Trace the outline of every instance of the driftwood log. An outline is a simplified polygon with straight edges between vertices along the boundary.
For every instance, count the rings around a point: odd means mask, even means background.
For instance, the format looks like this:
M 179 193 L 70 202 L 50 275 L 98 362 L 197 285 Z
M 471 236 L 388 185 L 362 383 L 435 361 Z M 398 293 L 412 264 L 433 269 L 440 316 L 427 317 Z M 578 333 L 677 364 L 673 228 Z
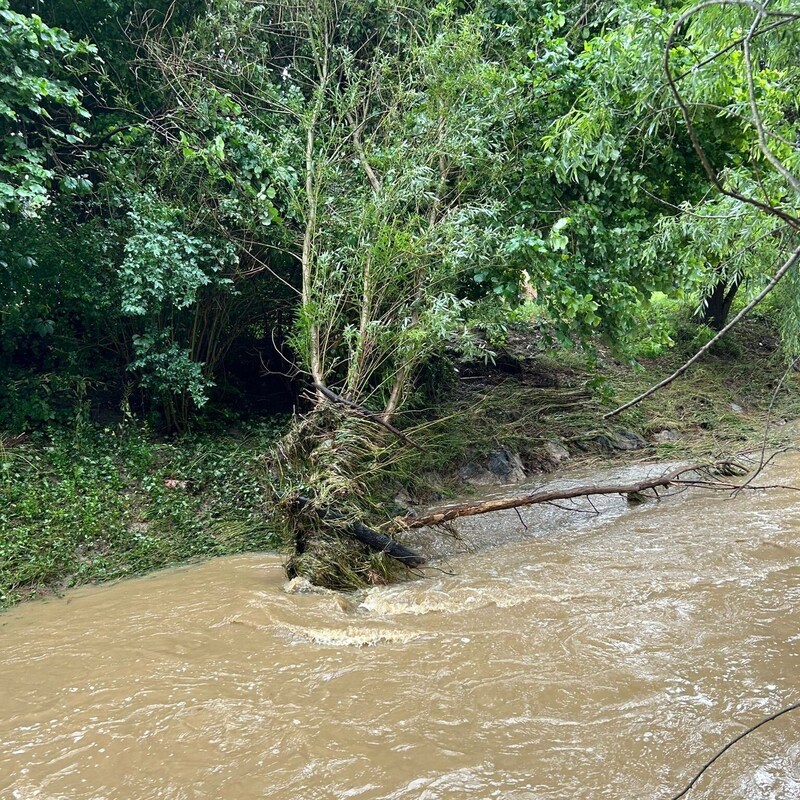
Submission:
M 742 468 L 729 462 L 724 462 L 710 468 L 706 465 L 684 466 L 656 477 L 629 483 L 582 485 L 561 489 L 536 490 L 527 494 L 481 501 L 474 501 L 450 506 L 422 515 L 398 517 L 394 522 L 401 528 L 409 529 L 446 523 L 461 517 L 472 516 L 481 514 L 539 504 L 554 503 L 563 500 L 600 495 L 618 494 L 635 497 L 646 491 L 667 488 L 676 484 L 698 486 L 710 486 L 713 482 L 696 479 L 689 479 L 682 477 L 692 473 L 702 473 L 711 470 L 718 474 L 737 474 L 736 469 Z M 737 488 L 729 484 L 723 484 L 727 488 Z M 712 484 L 717 488 L 722 488 L 721 484 Z
M 311 509 L 322 520 L 344 524 L 336 527 L 366 545 L 374 551 L 384 553 L 409 567 L 419 567 L 427 563 L 425 558 L 388 537 L 370 528 L 358 521 L 353 521 L 335 510 L 323 507 L 316 507 L 310 499 L 299 495 L 294 502 L 298 509 Z

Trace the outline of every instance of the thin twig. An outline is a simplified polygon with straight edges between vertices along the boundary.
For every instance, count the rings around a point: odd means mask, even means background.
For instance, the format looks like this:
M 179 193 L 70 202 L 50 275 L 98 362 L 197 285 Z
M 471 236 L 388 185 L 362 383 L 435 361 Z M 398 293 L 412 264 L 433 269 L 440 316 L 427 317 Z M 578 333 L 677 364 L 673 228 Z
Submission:
M 774 405 L 778 394 L 790 372 L 794 370 L 800 361 L 800 356 L 797 356 L 787 368 L 776 386 L 771 399 L 767 414 L 767 418 L 764 427 L 764 433 L 759 462 L 758 467 L 749 479 L 743 484 L 742 489 L 748 487 L 752 482 L 774 458 L 777 453 L 773 454 L 768 461 L 766 458 L 766 450 L 768 441 L 769 431 Z
M 706 762 L 685 788 L 677 794 L 671 797 L 670 800 L 678 800 L 687 794 L 693 787 L 706 770 L 729 749 L 735 744 L 743 738 L 767 723 L 776 719 L 783 715 L 795 710 L 800 709 L 800 702 L 799 702 L 785 708 L 773 715 L 748 728 L 729 742 L 713 756 L 710 760 Z
M 598 512 L 587 509 L 581 508 L 575 505 L 571 506 L 567 506 L 561 505 L 559 503 L 551 501 L 544 504 L 565 511 L 577 513 L 585 513 L 592 514 Z M 518 514 L 519 513 L 518 509 L 516 509 Z

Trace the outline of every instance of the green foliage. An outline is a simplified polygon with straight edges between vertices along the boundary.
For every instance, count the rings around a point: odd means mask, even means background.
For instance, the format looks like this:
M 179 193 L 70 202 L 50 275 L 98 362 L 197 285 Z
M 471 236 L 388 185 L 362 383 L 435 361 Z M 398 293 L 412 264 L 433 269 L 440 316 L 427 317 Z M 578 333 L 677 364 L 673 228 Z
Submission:
M 693 121 L 696 148 L 700 148 L 717 190 L 700 201 L 681 205 L 681 214 L 659 231 L 659 243 L 672 242 L 674 255 L 688 265 L 682 285 L 697 294 L 702 306 L 708 306 L 713 295 L 734 294 L 741 284 L 751 294 L 763 287 L 767 279 L 796 244 L 800 206 L 800 183 L 796 177 L 800 157 L 796 83 L 800 76 L 796 56 L 800 35 L 795 19 L 782 13 L 791 9 L 791 3 L 774 3 L 759 11 L 755 6 L 728 7 L 719 3 L 687 12 L 684 29 L 674 40 L 669 55 L 670 72 L 678 76 L 677 90 Z
M 545 159 L 557 182 L 556 197 L 571 219 L 560 267 L 547 253 L 542 233 L 528 237 L 529 271 L 536 285 L 537 269 L 547 282 L 542 294 L 556 321 L 575 317 L 575 326 L 589 334 L 593 325 L 613 342 L 637 341 L 636 308 L 655 291 L 695 296 L 699 307 L 720 287 L 733 294 L 742 283 L 749 292 L 758 288 L 791 241 L 777 218 L 707 189 L 709 178 L 695 153 L 663 72 L 663 50 L 678 13 L 666 13 L 663 5 L 639 3 L 622 5 L 607 15 L 603 29 L 583 29 L 582 43 L 569 36 L 559 42 L 561 68 L 557 76 L 566 103 L 549 117 L 553 120 L 541 138 Z M 797 207 L 797 193 L 786 195 L 786 181 L 758 142 L 753 107 L 766 127 L 769 147 L 791 172 L 798 157 L 796 99 L 796 59 L 797 25 L 780 25 L 757 36 L 751 58 L 755 95 L 749 98 L 741 36 L 753 22 L 753 7 L 720 4 L 703 8 L 688 18 L 670 54 L 672 70 L 689 111 L 695 133 L 721 183 L 791 214 Z M 589 294 L 598 307 L 588 306 L 590 317 L 579 304 Z M 530 72 L 532 86 L 539 86 L 533 67 Z
M 780 288 L 775 298 L 773 311 L 780 320 L 785 355 L 788 360 L 793 363 L 800 357 L 800 270 L 795 269 L 787 275 L 784 283 Z
M 0 579 L 6 603 L 36 586 L 125 574 L 194 555 L 226 552 L 272 542 L 261 508 L 264 477 L 257 455 L 271 440 L 257 431 L 242 445 L 196 436 L 168 443 L 152 441 L 132 424 L 101 432 L 86 423 L 87 412 L 132 407 L 170 431 L 185 431 L 226 415 L 221 397 L 236 368 L 248 378 L 226 395 L 246 402 L 268 371 L 299 383 L 318 382 L 390 420 L 401 411 L 444 398 L 453 353 L 490 361 L 516 320 L 531 322 L 563 347 L 553 368 L 581 382 L 566 394 L 545 390 L 508 392 L 454 407 L 424 461 L 413 461 L 383 428 L 323 405 L 285 436 L 272 482 L 283 495 L 302 492 L 349 515 L 378 514 L 387 476 L 418 477 L 424 466 L 452 464 L 468 449 L 537 442 L 556 424 L 581 447 L 599 434 L 593 421 L 614 390 L 602 375 L 587 375 L 587 351 L 598 365 L 603 342 L 631 361 L 679 358 L 708 340 L 731 304 L 754 295 L 797 241 L 800 191 L 799 27 L 790 2 L 701 4 L 697 9 L 646 0 L 569 4 L 560 0 L 352 0 L 262 0 L 96 0 L 0 1 L 0 429 L 50 431 L 2 453 L 0 480 Z M 307 535 L 293 568 L 339 588 L 391 578 L 391 564 L 282 506 L 285 544 Z M 798 271 L 774 294 L 772 311 L 783 320 L 786 356 L 800 354 Z M 721 388 L 701 381 L 702 425 L 737 428 L 703 393 Z M 668 39 L 668 61 L 685 109 L 675 102 L 662 63 Z M 668 406 L 681 423 L 691 416 L 684 398 Z M 739 342 L 713 356 L 758 355 Z
M 0 447 L 0 608 L 35 592 L 135 574 L 195 557 L 274 548 L 277 542 L 270 519 L 265 515 L 265 475 L 263 455 L 279 432 L 282 422 L 250 427 L 239 436 L 197 435 L 169 441 L 154 441 L 146 430 L 129 421 L 115 428 L 94 427 L 80 416 L 71 429 L 56 428 L 25 443 Z
M 0 388 L 0 425 L 24 428 L 67 418 L 84 390 L 108 407 L 130 397 L 172 429 L 186 430 L 218 403 L 230 372 L 230 353 L 251 350 L 251 373 L 288 366 L 262 363 L 253 342 L 269 342 L 293 368 L 390 417 L 411 398 L 428 362 L 460 347 L 475 354 L 485 345 L 476 330 L 503 330 L 522 296 L 561 344 L 605 341 L 619 352 L 664 353 L 671 343 L 666 321 L 645 336 L 643 326 L 654 293 L 692 301 L 699 312 L 717 289 L 751 295 L 797 236 L 781 222 L 710 187 L 664 77 L 662 52 L 682 5 L 634 0 L 577 7 L 538 0 L 482 0 L 478 2 L 223 2 L 16 2 L 0 1 L 0 130 L 6 145 L 0 158 Z M 669 55 L 696 132 L 722 184 L 796 215 L 798 204 L 790 177 L 798 169 L 797 26 L 787 23 L 758 34 L 749 57 L 739 39 L 754 19 L 754 8 L 722 4 L 686 17 Z M 795 317 L 791 296 L 782 295 L 788 351 Z M 767 132 L 768 149 L 759 142 L 754 105 Z M 783 0 L 768 12 L 790 8 Z
M 224 275 L 237 264 L 237 253 L 232 243 L 188 232 L 180 210 L 160 202 L 150 193 L 133 198 L 129 215 L 131 230 L 124 245 L 124 257 L 117 274 L 121 296 L 121 313 L 140 320 L 142 333 L 134 334 L 132 341 L 134 357 L 128 369 L 140 376 L 140 385 L 167 403 L 173 398 L 187 396 L 198 408 L 205 404 L 211 379 L 197 359 L 196 325 L 200 294 L 209 287 L 224 291 L 230 290 L 233 281 Z
M 229 280 L 219 275 L 236 262 L 236 251 L 230 242 L 210 242 L 188 232 L 183 227 L 180 211 L 159 201 L 150 194 L 133 198 L 129 214 L 132 230 L 125 243 L 125 256 L 119 271 L 122 296 L 122 312 L 127 315 L 143 317 L 162 310 L 164 306 L 182 310 L 195 304 L 200 290 L 210 284 L 230 284 Z
M 78 227 L 69 202 L 60 197 L 37 216 L 18 218 L 8 231 L 0 231 L 0 427 L 18 431 L 57 421 L 65 422 L 71 417 L 75 403 L 89 390 L 95 392 L 111 380 L 115 380 L 113 347 L 107 338 L 109 328 L 117 319 L 102 225 L 96 219 Z
M 682 200 L 702 171 L 686 159 L 687 142 L 671 130 L 667 119 L 652 108 L 664 94 L 660 72 L 661 38 L 666 21 L 662 8 L 646 4 L 625 4 L 608 13 L 601 28 L 589 23 L 581 30 L 562 15 L 551 15 L 549 37 L 532 15 L 521 25 L 536 44 L 527 52 L 528 66 L 521 74 L 530 92 L 541 98 L 520 121 L 523 131 L 536 138 L 522 163 L 525 167 L 517 209 L 518 228 L 508 256 L 524 265 L 540 302 L 564 338 L 576 334 L 586 339 L 599 335 L 618 346 L 637 338 L 637 309 L 656 291 L 668 291 L 679 282 L 672 264 L 649 258 L 644 246 L 658 218 L 671 212 L 667 203 Z M 548 219 L 547 206 L 556 209 Z
M 9 212 L 19 212 L 34 216 L 49 201 L 48 193 L 58 172 L 51 157 L 54 150 L 80 145 L 87 133 L 83 123 L 90 115 L 83 104 L 83 95 L 74 78 L 83 71 L 86 59 L 97 52 L 89 43 L 73 41 L 67 31 L 47 26 L 37 15 L 27 16 L 12 11 L 7 0 L 0 0 L 0 226 Z M 84 193 L 92 186 L 85 176 L 64 178 L 63 188 Z
M 639 337 L 624 350 L 633 360 L 644 359 L 651 359 L 666 355 L 675 344 L 684 326 L 696 327 L 695 323 L 690 321 L 686 299 L 671 298 L 657 291 L 650 298 L 648 303 L 640 309 L 636 324 L 641 333 Z

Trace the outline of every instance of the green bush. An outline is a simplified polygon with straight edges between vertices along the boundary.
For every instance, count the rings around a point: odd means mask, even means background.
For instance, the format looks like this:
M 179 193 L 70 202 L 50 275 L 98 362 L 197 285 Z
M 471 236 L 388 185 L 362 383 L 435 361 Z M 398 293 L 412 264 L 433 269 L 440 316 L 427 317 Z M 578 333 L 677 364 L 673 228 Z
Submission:
M 34 435 L 25 443 L 0 447 L 0 608 L 41 591 L 140 573 L 191 558 L 254 550 L 274 549 L 277 541 L 264 507 L 265 456 L 283 421 L 252 425 L 234 435 L 199 434 L 167 441 L 153 439 L 146 428 L 129 421 L 116 428 L 94 426 L 81 417 L 70 429 L 58 428 Z

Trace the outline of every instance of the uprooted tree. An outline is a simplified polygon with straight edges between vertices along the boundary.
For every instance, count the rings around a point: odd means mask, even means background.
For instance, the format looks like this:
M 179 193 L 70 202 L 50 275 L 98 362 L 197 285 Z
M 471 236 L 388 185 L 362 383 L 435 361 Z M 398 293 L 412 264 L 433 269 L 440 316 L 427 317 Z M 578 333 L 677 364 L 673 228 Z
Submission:
M 288 338 L 287 368 L 305 383 L 308 408 L 282 442 L 273 466 L 276 507 L 293 548 L 288 571 L 341 588 L 386 579 L 416 557 L 386 558 L 390 545 L 366 532 L 360 518 L 386 518 L 372 497 L 425 445 L 425 434 L 408 433 L 397 414 L 412 404 L 418 370 L 445 347 L 479 350 L 468 325 L 488 304 L 515 301 L 524 270 L 537 298 L 562 336 L 630 331 L 629 305 L 680 282 L 726 303 L 742 284 L 765 282 L 764 259 L 784 261 L 754 302 L 796 275 L 798 217 L 797 17 L 786 3 L 706 2 L 672 19 L 659 8 L 589 6 L 574 18 L 524 2 L 437 3 L 299 1 L 218 3 L 178 39 L 153 29 L 142 45 L 145 65 L 165 76 L 173 101 L 156 128 L 164 149 L 198 170 L 214 198 L 193 215 L 208 229 L 236 246 L 239 276 L 262 273 L 286 287 L 297 314 Z M 646 241 L 661 219 L 652 246 Z

